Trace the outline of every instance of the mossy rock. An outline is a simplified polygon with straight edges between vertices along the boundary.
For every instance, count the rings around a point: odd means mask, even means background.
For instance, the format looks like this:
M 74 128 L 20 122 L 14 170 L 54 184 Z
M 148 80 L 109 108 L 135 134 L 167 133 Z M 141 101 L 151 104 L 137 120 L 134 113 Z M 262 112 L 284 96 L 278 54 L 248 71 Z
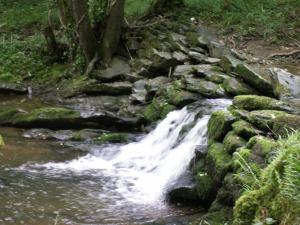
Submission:
M 169 104 L 174 105 L 181 108 L 182 107 L 183 107 L 186 105 L 196 101 L 200 98 L 199 97 L 197 94 L 182 90 L 183 85 L 181 82 L 177 81 L 176 81 L 172 83 L 172 84 L 162 88 L 162 96 L 166 99 Z
M 212 113 L 211 117 L 208 123 L 208 130 L 209 144 L 215 141 L 218 141 L 222 142 L 225 135 L 230 131 L 232 127 L 231 126 L 232 124 L 236 119 L 230 112 L 226 111 L 217 111 L 213 113 Z
M 142 114 L 143 114 L 144 119 L 149 122 L 154 122 L 165 117 L 168 113 L 176 109 L 176 107 L 172 105 L 168 104 L 166 100 L 162 98 L 155 98 L 150 105 L 147 106 L 145 110 Z
M 237 65 L 241 64 L 241 61 L 235 58 L 234 56 L 230 55 L 224 55 L 221 59 L 220 63 L 219 63 L 220 65 L 227 74 L 228 72 L 228 74 L 232 72 L 236 69 Z
M 3 145 L 4 147 L 4 141 L 2 136 L 0 134 L 0 149 Z
M 256 72 L 246 64 L 240 64 L 236 66 L 235 73 L 240 77 L 248 84 L 253 88 L 263 94 L 267 96 L 273 97 L 274 95 L 272 86 L 270 82 L 268 81 L 262 76 Z
M 224 177 L 230 169 L 231 167 L 232 161 L 232 157 L 225 151 L 224 146 L 223 144 L 219 143 L 214 143 L 209 147 L 208 152 L 206 158 L 206 162 L 208 170 L 208 173 L 216 183 L 221 183 Z
M 263 96 L 251 95 L 242 95 L 240 96 L 236 96 L 233 101 L 233 107 L 240 109 L 251 111 L 256 110 L 277 110 L 290 112 L 293 111 L 287 103 L 278 100 L 273 98 Z
M 76 125 L 76 122 L 80 121 L 81 117 L 80 118 L 80 113 L 70 109 L 55 107 L 46 107 L 40 108 L 28 112 L 16 109 L 5 111 L 0 113 L 0 124 L 7 125 L 19 126 L 24 127 L 40 127 L 38 126 L 48 127 L 59 128 L 57 127 L 63 128 L 65 124 L 71 125 Z
M 237 150 L 235 149 L 237 149 L 246 145 L 246 141 L 241 137 L 238 136 L 234 131 L 230 131 L 225 137 L 223 143 L 226 151 L 230 154 L 231 154 Z
M 259 155 L 265 159 L 264 161 L 266 162 L 268 157 L 270 156 L 277 151 L 277 149 L 279 146 L 277 142 L 272 139 L 263 136 L 257 135 L 259 136 L 255 136 L 250 139 L 247 144 L 247 148 L 252 149 L 252 154 L 254 154 Z
M 128 139 L 129 135 L 126 133 L 105 133 L 103 134 L 95 140 L 97 140 L 97 142 L 106 143 L 106 142 L 113 143 L 123 143 L 128 141 Z
M 275 118 L 273 126 L 273 132 L 282 137 L 287 137 L 296 130 L 300 128 L 300 117 L 299 115 L 285 114 L 281 114 Z
M 215 200 L 212 206 L 212 207 L 216 207 L 216 205 L 222 205 L 222 206 L 226 205 L 232 207 L 233 207 L 236 201 L 241 195 L 243 191 L 242 186 L 243 185 L 242 183 L 235 174 L 231 173 L 228 173 L 225 177 L 221 187 L 218 192 Z
M 235 133 L 241 137 L 242 137 L 247 140 L 254 136 L 261 134 L 262 134 L 262 131 L 259 130 L 254 127 L 248 122 L 244 120 L 241 120 L 237 121 L 232 124 L 233 130 Z
M 188 91 L 195 92 L 205 97 L 209 98 L 213 98 L 224 97 L 225 95 L 225 93 L 222 87 L 219 85 L 210 81 L 207 81 L 203 79 L 195 79 L 191 81 L 193 82 L 187 82 L 186 88 Z
M 244 95 L 255 94 L 258 92 L 245 83 L 234 78 L 229 78 L 224 81 L 222 86 L 226 92 L 227 93 L 232 96 L 240 95 Z
M 238 199 L 234 208 L 234 220 L 233 224 L 236 225 L 246 225 L 253 224 L 255 217 L 258 206 L 259 208 L 259 203 L 257 200 L 259 193 L 258 191 L 253 191 L 245 195 L 244 195 Z
M 215 182 L 207 173 L 203 172 L 198 172 L 196 176 L 195 177 L 196 185 L 196 189 L 198 197 L 202 204 L 206 205 L 204 206 L 209 206 L 214 199 L 216 195 L 218 188 L 218 187 Z
M 285 117 L 287 113 L 281 111 L 273 110 L 256 110 L 258 111 L 253 111 L 249 113 L 248 118 L 247 120 L 256 127 L 262 130 L 266 131 L 271 132 L 273 128 L 274 122 L 278 117 L 284 118 Z

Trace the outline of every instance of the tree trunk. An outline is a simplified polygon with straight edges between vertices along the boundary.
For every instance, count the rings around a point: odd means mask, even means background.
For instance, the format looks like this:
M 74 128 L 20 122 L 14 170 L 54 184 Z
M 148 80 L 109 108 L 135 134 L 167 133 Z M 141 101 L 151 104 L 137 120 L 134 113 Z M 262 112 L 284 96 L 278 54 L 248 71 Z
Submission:
M 91 25 L 88 13 L 87 2 L 87 0 L 72 0 L 73 16 L 75 23 L 76 29 L 78 33 L 79 43 L 85 57 L 87 65 L 96 57 L 97 49 L 97 43 Z
M 125 0 L 109 0 L 110 5 L 110 9 L 107 20 L 106 25 L 101 44 L 100 52 L 101 58 L 100 58 L 103 65 L 107 66 L 110 62 L 118 47 L 120 40 L 124 19 L 124 12 Z

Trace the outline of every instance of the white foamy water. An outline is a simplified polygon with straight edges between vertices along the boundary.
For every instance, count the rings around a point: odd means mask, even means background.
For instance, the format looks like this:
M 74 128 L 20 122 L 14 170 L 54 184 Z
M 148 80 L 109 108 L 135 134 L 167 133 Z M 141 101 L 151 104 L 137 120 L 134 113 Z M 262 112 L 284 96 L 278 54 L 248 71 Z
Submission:
M 169 184 L 175 181 L 186 171 L 194 155 L 196 146 L 201 145 L 205 145 L 207 141 L 207 125 L 210 115 L 205 115 L 200 118 L 196 118 L 196 113 L 188 111 L 186 107 L 181 110 L 175 111 L 168 114 L 166 118 L 158 124 L 154 130 L 145 136 L 139 141 L 120 146 L 114 145 L 102 147 L 83 157 L 62 163 L 49 163 L 43 164 L 25 165 L 20 168 L 33 172 L 39 172 L 55 174 L 69 173 L 70 172 L 74 175 L 87 175 L 112 178 L 109 183 L 103 185 L 103 191 L 99 197 L 103 197 L 110 192 L 115 192 L 122 196 L 124 200 L 140 204 L 156 204 L 161 203 Z M 227 100 L 217 100 L 214 107 L 219 109 L 231 103 Z M 189 130 L 184 133 L 183 130 Z

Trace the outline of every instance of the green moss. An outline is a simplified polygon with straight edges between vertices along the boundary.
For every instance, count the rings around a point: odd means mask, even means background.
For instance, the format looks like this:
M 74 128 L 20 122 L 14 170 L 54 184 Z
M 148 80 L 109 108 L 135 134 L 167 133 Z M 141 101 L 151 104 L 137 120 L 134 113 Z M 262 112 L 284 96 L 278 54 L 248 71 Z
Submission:
M 231 154 L 237 150 L 235 149 L 242 147 L 246 145 L 246 141 L 242 138 L 237 135 L 236 135 L 234 131 L 230 131 L 225 137 L 223 143 L 226 151 L 230 154 Z
M 238 135 L 246 139 L 248 139 L 254 136 L 262 133 L 262 132 L 252 126 L 251 124 L 244 120 L 241 120 L 234 122 L 232 125 L 234 132 Z
M 208 174 L 212 177 L 215 182 L 220 183 L 224 177 L 231 167 L 232 161 L 231 162 L 232 159 L 230 155 L 224 150 L 224 146 L 220 143 L 214 143 L 209 147 L 208 152 L 206 157 L 206 161 L 208 168 Z
M 115 143 L 122 143 L 127 141 L 128 139 L 128 134 L 124 133 L 104 133 L 106 134 L 102 134 L 98 139 L 97 137 L 97 141 L 104 143 L 106 142 Z
M 286 114 L 285 112 L 273 110 L 256 110 L 258 111 L 253 111 L 249 114 L 247 119 L 248 119 L 250 123 L 254 125 L 256 127 L 262 130 L 268 131 L 272 131 L 275 119 L 281 116 L 285 116 Z
M 234 121 L 235 121 L 235 117 L 229 112 L 225 111 L 217 111 L 213 113 L 212 113 L 211 117 L 208 123 L 208 130 L 209 144 L 215 141 L 219 141 L 222 142 L 224 137 L 225 136 L 227 132 L 231 130 L 231 126 Z
M 221 209 L 217 211 L 213 211 L 208 213 L 200 219 L 199 223 L 196 224 L 207 224 L 216 225 L 231 224 L 232 222 L 232 209 L 229 207 L 223 206 L 222 209 Z
M 298 115 L 287 114 L 283 114 L 278 116 L 277 116 L 274 121 L 273 128 L 273 132 L 282 137 L 286 137 L 295 130 L 300 128 L 300 116 Z
M 274 151 L 277 149 L 278 145 L 275 141 L 269 138 L 261 136 L 258 135 L 251 138 L 247 144 L 247 148 L 251 148 L 254 152 L 258 152 L 262 154 L 263 156 L 267 156 L 270 152 Z
M 300 220 L 299 216 L 300 214 L 300 169 L 299 165 L 300 157 L 300 132 L 298 131 L 287 139 L 283 139 L 277 142 L 278 146 L 277 156 L 270 163 L 262 172 L 262 174 L 259 179 L 258 185 L 252 187 L 252 190 L 245 192 L 242 196 L 236 203 L 234 210 L 234 218 L 235 224 L 250 224 L 254 221 L 264 223 L 266 216 L 275 220 L 277 224 L 299 224 Z M 262 217 L 261 213 L 262 211 L 266 213 L 265 217 Z
M 142 113 L 144 118 L 149 122 L 153 122 L 163 118 L 170 112 L 176 109 L 176 107 L 172 105 L 168 104 L 166 100 L 161 98 L 155 98 L 150 105 L 148 105 L 143 113 Z
M 233 101 L 233 106 L 237 108 L 246 110 L 250 111 L 257 110 L 276 110 L 291 111 L 291 108 L 285 103 L 276 99 L 268 97 L 263 96 L 251 95 L 243 95 L 239 96 L 236 96 Z
M 234 96 L 238 95 L 253 94 L 257 93 L 256 91 L 246 84 L 234 78 L 229 78 L 225 80 L 222 85 L 224 89 L 229 95 Z

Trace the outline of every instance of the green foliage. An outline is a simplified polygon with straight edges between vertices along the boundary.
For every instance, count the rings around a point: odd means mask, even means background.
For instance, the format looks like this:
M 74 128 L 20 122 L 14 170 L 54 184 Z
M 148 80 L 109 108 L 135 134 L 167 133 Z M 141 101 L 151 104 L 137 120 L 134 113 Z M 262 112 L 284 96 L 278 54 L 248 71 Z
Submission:
M 147 10 L 150 6 L 152 2 L 152 0 L 127 0 L 126 3 L 125 11 L 126 15 L 131 16 L 142 16 Z
M 259 35 L 264 37 L 273 36 L 275 41 L 277 35 L 289 34 L 291 36 L 297 36 L 297 29 L 300 25 L 300 20 L 297 18 L 300 13 L 300 1 L 296 0 L 250 0 L 252 1 L 244 0 L 213 0 L 215 1 L 207 0 L 185 0 L 186 4 L 191 7 L 198 10 L 201 14 L 202 17 L 206 18 L 218 23 L 223 26 L 234 29 L 245 35 Z
M 89 12 L 91 21 L 94 25 L 97 22 L 101 22 L 105 18 L 107 11 L 106 12 L 107 6 L 107 0 L 88 0 L 89 8 Z
M 48 9 L 49 3 L 52 1 L 48 0 L 0 0 L 0 29 L 19 31 L 21 29 L 28 28 L 33 25 L 40 25 L 45 24 L 47 20 Z
M 299 224 L 300 222 L 300 172 L 300 131 L 298 131 L 287 139 L 278 141 L 278 145 L 277 156 L 272 161 L 267 168 L 262 171 L 262 174 L 258 181 L 259 185 L 255 187 L 253 191 L 245 192 L 237 202 L 234 210 L 235 224 L 250 224 L 256 222 L 256 224 L 269 224 L 266 222 L 275 221 L 280 224 Z M 251 205 L 251 211 L 249 208 Z
M 16 82 L 20 81 L 25 78 L 29 78 L 38 73 L 46 68 L 46 67 L 42 61 L 38 50 L 44 42 L 43 37 L 38 35 L 34 36 L 30 36 L 25 38 L 21 38 L 20 36 L 10 36 L 2 36 L 2 40 L 0 42 L 0 80 L 5 81 L 12 82 Z

